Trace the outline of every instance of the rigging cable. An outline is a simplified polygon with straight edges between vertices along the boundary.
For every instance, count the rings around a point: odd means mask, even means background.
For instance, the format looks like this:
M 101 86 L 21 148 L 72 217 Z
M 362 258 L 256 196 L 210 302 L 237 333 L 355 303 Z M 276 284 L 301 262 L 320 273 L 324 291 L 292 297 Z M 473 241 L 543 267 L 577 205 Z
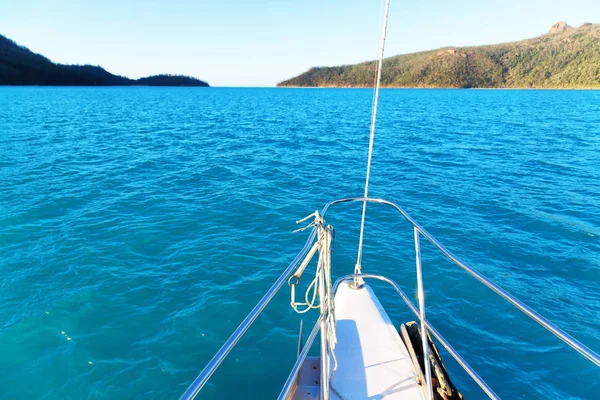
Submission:
M 379 93 L 381 82 L 382 68 L 388 19 L 390 0 L 386 0 L 385 14 L 384 18 L 380 52 L 377 67 L 377 75 L 375 87 L 375 93 L 372 108 L 370 132 L 369 149 L 365 184 L 364 195 L 365 200 L 368 196 L 368 193 L 370 174 L 371 163 L 373 148 L 376 123 Z M 357 260 L 355 267 L 355 274 L 361 273 L 362 253 L 364 230 L 366 211 L 367 202 L 366 199 L 363 203 L 361 223 Z

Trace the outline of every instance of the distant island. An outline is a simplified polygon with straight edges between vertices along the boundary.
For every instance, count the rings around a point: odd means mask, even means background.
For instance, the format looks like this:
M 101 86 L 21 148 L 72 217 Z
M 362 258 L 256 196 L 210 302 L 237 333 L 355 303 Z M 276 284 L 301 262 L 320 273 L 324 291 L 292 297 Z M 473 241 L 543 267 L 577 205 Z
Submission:
M 600 25 L 587 23 L 577 28 L 572 27 L 563 22 L 553 25 L 548 33 L 538 37 L 517 42 L 471 47 L 448 47 L 435 50 L 402 55 L 386 58 L 383 63 L 382 86 L 386 87 L 447 88 L 600 88 Z M 374 81 L 375 61 L 357 64 L 331 67 L 315 67 L 296 77 L 280 82 L 279 87 L 372 87 Z
M 54 63 L 42 55 L 34 53 L 28 49 L 1 35 L 0 36 L 0 85 L 29 85 L 52 86 L 174 86 L 205 87 L 210 86 L 207 82 L 188 76 L 163 74 L 137 79 L 132 79 L 112 74 L 99 66 L 83 65 L 66 65 Z

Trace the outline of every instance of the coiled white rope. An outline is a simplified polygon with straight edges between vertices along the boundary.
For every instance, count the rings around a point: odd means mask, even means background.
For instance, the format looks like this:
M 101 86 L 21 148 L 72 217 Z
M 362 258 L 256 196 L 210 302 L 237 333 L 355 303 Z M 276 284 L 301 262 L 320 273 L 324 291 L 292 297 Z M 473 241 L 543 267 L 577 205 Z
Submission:
M 327 346 L 334 360 L 334 367 L 331 373 L 332 377 L 337 367 L 337 361 L 334 351 L 337 342 L 335 312 L 335 305 L 332 281 L 331 276 L 331 246 L 333 233 L 333 229 L 330 225 L 326 225 L 324 220 L 317 211 L 316 212 L 297 222 L 298 223 L 305 221 L 314 215 L 314 221 L 299 230 L 304 230 L 310 227 L 316 227 L 318 236 L 317 240 L 301 264 L 296 271 L 288 280 L 288 284 L 291 289 L 291 296 L 290 305 L 298 314 L 303 314 L 312 309 L 316 309 L 321 308 L 321 312 L 325 315 L 326 326 Z M 315 275 L 308 287 L 305 293 L 304 302 L 297 302 L 295 289 L 298 284 L 303 273 L 317 251 L 319 254 Z M 319 304 L 316 303 L 321 282 L 325 288 L 323 298 L 319 298 Z
M 312 309 L 320 308 L 323 303 L 326 313 L 333 314 L 334 307 L 333 297 L 333 291 L 331 279 L 331 260 L 330 256 L 332 236 L 332 227 L 325 224 L 324 220 L 317 211 L 316 212 L 297 222 L 298 223 L 305 221 L 311 217 L 315 217 L 314 221 L 297 231 L 304 230 L 310 227 L 317 227 L 318 239 L 310 250 L 305 258 L 294 274 L 288 280 L 288 284 L 291 289 L 291 306 L 297 313 L 302 314 L 307 312 Z M 318 250 L 319 256 L 315 276 L 309 285 L 305 293 L 305 302 L 298 302 L 295 299 L 296 295 L 295 288 L 299 282 L 302 274 Z M 323 280 L 325 287 L 325 299 L 319 299 L 319 304 L 315 303 L 318 296 L 318 288 L 321 280 Z

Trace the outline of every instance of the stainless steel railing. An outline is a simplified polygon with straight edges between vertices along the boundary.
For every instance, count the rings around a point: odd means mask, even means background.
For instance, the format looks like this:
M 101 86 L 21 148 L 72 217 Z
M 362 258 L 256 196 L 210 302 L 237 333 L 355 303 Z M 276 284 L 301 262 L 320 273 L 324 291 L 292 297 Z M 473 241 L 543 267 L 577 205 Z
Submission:
M 413 225 L 415 232 L 415 245 L 419 247 L 417 231 L 431 243 L 447 258 L 508 302 L 521 311 L 530 318 L 549 331 L 575 350 L 598 366 L 600 367 L 600 356 L 596 353 L 541 315 L 497 285 L 453 254 L 438 241 L 419 224 L 405 211 L 395 203 L 381 199 L 355 197 L 336 200 L 329 203 L 325 206 L 321 215 L 324 216 L 328 208 L 332 205 L 347 202 L 364 201 L 388 205 L 396 209 L 407 221 Z
M 194 399 L 212 375 L 249 328 L 271 300 L 287 280 L 294 270 L 308 253 L 312 243 L 316 236 L 316 230 L 313 228 L 303 248 L 252 310 L 228 339 L 217 352 L 180 398 L 181 399 Z
M 334 292 L 340 283 L 346 280 L 357 278 L 368 279 L 376 279 L 390 284 L 404 301 L 425 328 L 421 330 L 422 338 L 427 341 L 427 330 L 441 343 L 457 362 L 492 400 L 500 399 L 490 387 L 485 382 L 436 329 L 431 325 L 429 321 L 422 317 L 420 308 L 418 309 L 396 282 L 382 275 L 370 274 L 351 274 L 338 278 L 334 284 Z M 431 375 L 427 378 L 428 390 L 431 399 Z M 426 341 L 422 348 L 425 349 L 429 346 Z M 426 352 L 423 357 L 426 361 L 428 358 Z M 430 364 L 425 361 L 425 365 Z
M 424 293 L 420 261 L 420 234 L 431 243 L 447 258 L 522 312 L 556 336 L 568 345 L 598 366 L 600 366 L 600 356 L 596 353 L 513 296 L 487 278 L 454 255 L 430 234 L 405 211 L 395 203 L 382 199 L 358 197 L 351 197 L 331 201 L 324 206 L 321 212 L 321 216 L 325 216 L 331 206 L 342 203 L 351 202 L 368 202 L 388 205 L 395 209 L 412 225 L 414 230 L 417 270 L 419 285 L 418 293 L 420 310 L 416 308 L 396 283 L 389 279 L 378 275 L 366 274 L 348 275 L 340 279 L 360 277 L 378 279 L 390 283 L 419 319 L 423 328 L 422 332 L 430 331 L 466 371 L 492 399 L 498 398 L 495 394 L 450 345 L 429 323 L 425 317 Z M 222 362 L 283 285 L 294 270 L 308 253 L 317 231 L 313 228 L 303 248 L 229 338 L 217 352 L 198 376 L 193 382 L 180 399 L 193 399 L 199 392 Z M 290 376 L 294 376 L 301 366 L 299 359 L 295 365 Z M 283 391 L 289 391 L 293 382 L 288 378 Z M 313 341 L 316 334 L 315 327 L 311 333 Z M 300 355 L 306 356 L 308 349 Z M 432 382 L 428 376 L 428 385 Z
M 321 327 L 321 323 L 324 319 L 324 315 L 322 313 L 316 322 L 303 347 L 297 358 L 297 359 L 278 397 L 278 400 L 286 400 L 291 393 L 298 375 L 298 373 L 302 367 L 303 363 L 307 356 L 310 350 L 318 332 L 319 332 Z

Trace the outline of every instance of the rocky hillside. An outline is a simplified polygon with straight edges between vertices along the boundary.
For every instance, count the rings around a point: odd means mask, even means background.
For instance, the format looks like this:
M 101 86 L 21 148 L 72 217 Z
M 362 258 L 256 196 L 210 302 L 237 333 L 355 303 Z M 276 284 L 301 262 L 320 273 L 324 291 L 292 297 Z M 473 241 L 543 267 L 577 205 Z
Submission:
M 577 28 L 572 27 L 563 22 L 553 25 L 548 33 L 538 37 L 517 42 L 473 47 L 452 47 L 385 58 L 383 65 L 382 85 L 386 87 L 439 87 L 462 88 L 600 88 L 600 25 L 587 23 Z M 316 67 L 294 78 L 281 82 L 277 86 L 300 87 L 372 87 L 375 73 L 375 61 L 357 64 L 333 67 Z

